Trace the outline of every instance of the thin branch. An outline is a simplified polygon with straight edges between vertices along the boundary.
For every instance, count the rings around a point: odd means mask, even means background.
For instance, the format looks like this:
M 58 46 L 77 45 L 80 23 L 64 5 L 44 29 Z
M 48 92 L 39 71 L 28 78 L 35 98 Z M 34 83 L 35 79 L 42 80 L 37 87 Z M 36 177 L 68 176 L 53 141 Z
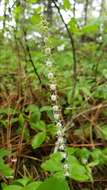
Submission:
M 26 21 L 25 18 L 25 13 L 26 5 L 26 1 L 20 1 L 20 5 L 22 8 L 21 23 L 21 27 L 23 34 L 25 44 L 25 48 L 29 58 L 29 62 L 30 62 L 32 66 L 36 76 L 38 79 L 41 86 L 42 83 L 41 79 L 38 73 L 34 63 L 32 57 L 28 43 L 27 38 L 27 32 L 25 26 Z
M 56 8 L 57 9 L 61 19 L 67 31 L 68 35 L 69 38 L 71 43 L 73 56 L 73 87 L 72 94 L 72 98 L 74 98 L 75 94 L 76 87 L 77 75 L 77 67 L 76 54 L 75 45 L 72 33 L 71 34 L 71 30 L 70 32 L 67 24 L 66 24 L 60 10 L 60 8 L 57 4 L 55 0 L 53 0 L 53 2 Z
M 31 63 L 35 73 L 38 79 L 40 84 L 42 84 L 41 78 L 40 77 L 34 64 L 31 54 L 29 46 L 27 42 L 26 33 L 26 32 L 23 28 L 24 38 L 25 42 L 26 50 L 28 54 L 30 63 Z
M 100 104 L 98 105 L 93 107 L 86 110 L 80 112 L 74 115 L 71 119 L 71 120 L 68 121 L 66 125 L 66 130 L 70 130 L 68 129 L 72 128 L 74 120 L 75 120 L 81 116 L 81 117 L 85 117 L 85 116 L 93 111 L 96 111 L 98 109 L 102 109 L 107 108 L 107 104 Z

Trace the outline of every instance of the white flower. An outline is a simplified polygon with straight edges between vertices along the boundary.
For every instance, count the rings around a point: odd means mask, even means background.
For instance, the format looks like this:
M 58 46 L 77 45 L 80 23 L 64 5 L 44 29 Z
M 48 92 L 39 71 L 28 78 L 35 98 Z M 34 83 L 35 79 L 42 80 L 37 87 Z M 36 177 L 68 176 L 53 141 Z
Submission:
M 63 144 L 59 146 L 59 150 L 64 150 L 65 146 L 64 144 Z
M 62 126 L 61 122 L 59 122 L 55 125 L 58 127 L 62 127 Z
M 54 111 L 58 111 L 59 107 L 56 105 L 54 105 L 53 108 Z
M 51 99 L 52 101 L 56 101 L 57 100 L 57 96 L 55 95 L 51 95 Z
M 64 141 L 63 137 L 58 137 L 58 142 L 59 144 L 63 144 L 64 142 Z
M 48 41 L 48 37 L 45 37 L 44 40 L 45 43 L 49 42 Z
M 60 144 L 64 144 L 64 140 L 62 136 L 61 135 L 58 139 L 58 141 Z
M 47 66 L 51 67 L 52 66 L 52 62 L 49 60 L 47 60 L 46 63 Z
M 58 130 L 57 133 L 58 136 L 61 136 L 62 135 L 62 131 L 60 130 Z
M 54 77 L 53 73 L 49 72 L 51 73 L 48 73 L 48 78 L 51 79 Z
M 46 54 L 50 54 L 51 52 L 51 48 L 46 48 L 45 51 Z
M 56 84 L 50 84 L 50 89 L 52 90 L 56 90 Z
M 65 177 L 69 177 L 69 172 L 67 171 L 65 171 L 64 174 Z
M 67 162 L 65 165 L 64 163 L 64 169 L 67 170 L 69 169 Z
M 87 159 L 83 158 L 82 161 L 83 164 L 86 164 L 87 163 Z
M 62 45 L 58 46 L 57 49 L 59 51 L 63 51 L 65 47 L 63 43 Z
M 65 176 L 69 176 L 69 166 L 66 162 L 63 167 L 64 169 L 64 174 Z
M 60 117 L 60 115 L 58 114 L 54 114 L 54 117 L 57 121 Z
M 63 154 L 62 152 L 62 156 L 65 160 L 67 156 L 65 152 Z

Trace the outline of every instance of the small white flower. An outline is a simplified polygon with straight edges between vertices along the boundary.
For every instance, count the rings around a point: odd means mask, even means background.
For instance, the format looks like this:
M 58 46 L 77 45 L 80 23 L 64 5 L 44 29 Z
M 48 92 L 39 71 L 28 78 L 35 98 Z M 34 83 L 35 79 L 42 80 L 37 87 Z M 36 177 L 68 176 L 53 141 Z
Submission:
M 87 163 L 87 159 L 83 158 L 82 161 L 83 164 L 86 164 Z
M 46 63 L 47 66 L 51 67 L 52 66 L 52 62 L 49 60 L 47 60 Z
M 57 100 L 57 96 L 55 95 L 51 95 L 51 99 L 52 101 L 56 101 Z
M 62 145 L 59 146 L 59 150 L 64 150 L 65 147 L 63 143 Z
M 67 156 L 65 152 L 63 154 L 62 152 L 62 156 L 65 160 Z
M 69 172 L 67 171 L 65 171 L 64 174 L 65 177 L 69 177 Z
M 65 46 L 64 45 L 63 43 L 62 45 L 58 46 L 57 49 L 59 51 L 64 51 Z
M 60 117 L 60 115 L 58 114 L 54 114 L 54 117 L 57 121 Z
M 57 133 L 58 136 L 61 136 L 62 135 L 62 131 L 60 130 L 58 130 Z
M 45 51 L 46 54 L 50 54 L 51 52 L 51 48 L 46 48 Z
M 58 142 L 59 144 L 63 144 L 64 142 L 64 141 L 63 137 L 58 137 Z
M 53 111 L 58 111 L 59 107 L 56 105 L 53 106 Z
M 51 79 L 54 77 L 53 73 L 49 72 L 51 73 L 48 73 L 48 78 Z
M 51 84 L 50 87 L 51 90 L 56 90 L 56 84 Z
M 64 164 L 64 166 L 63 166 L 65 170 L 68 170 L 69 169 L 68 164 Z
M 61 122 L 59 122 L 55 125 L 58 127 L 62 127 L 62 126 Z
M 44 40 L 45 43 L 49 42 L 48 41 L 48 37 L 45 37 Z

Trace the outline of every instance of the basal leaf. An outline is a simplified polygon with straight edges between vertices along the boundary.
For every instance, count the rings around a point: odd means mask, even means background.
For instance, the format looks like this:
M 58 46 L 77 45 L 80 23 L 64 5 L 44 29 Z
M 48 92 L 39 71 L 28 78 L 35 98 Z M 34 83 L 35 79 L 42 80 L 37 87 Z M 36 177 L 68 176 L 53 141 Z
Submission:
M 45 140 L 46 136 L 46 132 L 40 132 L 34 136 L 32 140 L 32 147 L 35 149 L 41 146 L 41 145 Z
M 66 180 L 62 178 L 58 179 L 54 177 L 50 177 L 44 181 L 38 188 L 37 190 L 70 190 L 70 189 Z
M 35 129 L 33 130 L 37 129 L 41 131 L 44 131 L 46 129 L 45 126 L 46 128 L 45 123 L 44 121 L 39 121 L 36 123 L 30 123 L 32 129 Z
M 13 172 L 13 170 L 6 164 L 5 164 L 3 159 L 0 159 L 0 173 L 4 176 L 8 177 L 12 176 Z
M 87 169 L 86 169 L 84 165 L 83 165 L 78 161 L 76 157 L 72 156 L 68 156 L 69 169 L 70 175 L 71 178 L 77 181 L 84 182 L 90 180 L 90 174 L 89 174 Z
M 5 190 L 22 190 L 22 187 L 21 187 L 17 185 L 10 185 L 6 186 L 2 189 Z

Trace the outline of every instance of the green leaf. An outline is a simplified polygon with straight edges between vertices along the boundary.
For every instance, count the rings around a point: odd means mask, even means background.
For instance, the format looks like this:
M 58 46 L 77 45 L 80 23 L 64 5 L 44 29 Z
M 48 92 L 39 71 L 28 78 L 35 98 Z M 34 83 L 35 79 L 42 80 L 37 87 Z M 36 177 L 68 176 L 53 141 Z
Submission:
M 28 110 L 31 114 L 30 121 L 30 123 L 35 123 L 40 120 L 40 115 L 41 117 L 40 111 L 38 107 L 39 106 L 37 106 L 33 104 L 31 105 L 29 105 L 26 110 L 27 112 Z
M 66 150 L 67 154 L 71 155 L 75 153 L 78 149 L 79 148 L 70 147 L 66 147 Z
M 69 21 L 68 25 L 69 29 L 72 33 L 78 33 L 79 31 L 77 24 L 77 22 L 75 18 L 73 18 Z
M 92 33 L 96 33 L 98 31 L 99 27 L 99 22 L 100 21 L 97 20 L 93 21 L 88 24 L 82 28 L 82 33 L 86 34 L 89 33 L 89 34 Z
M 16 6 L 13 11 L 15 19 L 18 20 L 19 19 L 21 14 L 22 14 L 22 10 L 21 6 Z
M 9 108 L 0 108 L 0 114 L 7 115 L 9 114 L 13 114 L 14 110 L 15 109 Z
M 107 92 L 106 94 L 107 90 L 107 85 L 103 84 L 105 85 L 100 85 L 102 86 L 99 85 L 94 93 L 94 96 L 98 99 L 102 99 L 106 100 L 107 98 Z
M 17 185 L 24 186 L 31 182 L 31 179 L 27 178 L 28 177 L 23 177 L 23 178 L 16 180 L 13 182 L 13 185 Z
M 3 188 L 3 190 L 37 190 L 37 189 L 42 182 L 38 181 L 36 182 L 32 182 L 30 183 L 31 180 L 27 178 L 23 178 L 18 180 L 17 180 L 13 183 L 15 184 L 9 185 L 7 186 L 6 184 Z
M 100 128 L 100 132 L 103 139 L 107 140 L 107 126 L 105 126 L 107 125 L 103 126 Z
M 45 140 L 46 136 L 46 132 L 39 132 L 38 134 L 33 137 L 32 142 L 32 147 L 35 149 L 39 147 L 40 147 L 40 146 Z
M 0 173 L 4 176 L 8 177 L 12 176 L 13 172 L 13 170 L 6 164 L 5 164 L 3 159 L 0 159 Z
M 42 183 L 43 182 L 38 182 L 40 181 L 36 182 L 33 182 L 27 185 L 23 188 L 21 189 L 24 190 L 37 190 L 38 188 Z
M 64 9 L 70 9 L 71 5 L 69 0 L 63 0 L 63 5 Z
M 50 159 L 45 161 L 46 162 L 42 163 L 41 167 L 45 170 L 47 171 L 54 172 L 63 171 L 62 168 L 62 162 L 61 164 L 62 157 L 62 153 L 58 152 L 56 153 L 52 153 L 54 154 L 50 155 Z
M 36 104 L 33 104 L 29 105 L 26 109 L 26 111 L 28 111 L 32 113 L 39 112 L 39 110 L 38 106 L 34 105 Z
M 1 148 L 0 151 L 0 158 L 2 158 L 10 153 L 11 152 L 3 148 Z
M 72 156 L 68 156 L 69 169 L 71 178 L 77 181 L 84 182 L 90 180 L 90 175 L 88 171 L 88 170 L 85 168 L 86 167 L 81 164 L 80 163 L 77 159 L 76 157 Z
M 44 181 L 39 187 L 37 190 L 70 190 L 66 180 L 61 178 L 59 179 L 58 179 L 54 177 L 50 177 Z
M 10 185 L 6 186 L 2 189 L 5 190 L 22 190 L 22 187 L 21 187 L 17 185 Z
M 52 136 L 54 137 L 56 135 L 57 131 L 57 127 L 53 124 L 48 124 L 46 128 L 47 129 L 47 133 Z
M 38 14 L 41 10 L 40 7 L 38 9 L 36 9 L 36 11 L 33 16 L 30 18 L 30 22 L 32 25 L 36 25 L 41 23 L 41 16 Z M 38 12 L 38 13 L 37 12 Z
M 107 162 L 107 156 L 104 155 L 102 150 L 101 150 L 97 148 L 93 150 L 91 154 L 92 158 L 92 162 L 88 164 L 90 165 L 89 166 L 93 167 L 95 165 L 93 164 L 98 165 L 102 165 Z M 105 160 L 106 160 L 106 161 L 105 162 Z
M 44 121 L 38 121 L 38 122 L 34 124 L 35 123 L 30 123 L 31 128 L 33 129 L 37 129 L 41 131 L 45 131 L 46 128 L 45 123 Z
M 52 111 L 52 107 L 50 106 L 42 106 L 40 110 L 41 112 L 48 111 Z
M 39 0 L 26 0 L 31 3 L 35 3 Z
M 84 148 L 80 149 L 78 149 L 77 153 L 76 151 L 76 156 L 78 156 L 83 164 L 86 164 L 91 153 L 88 149 Z
M 20 114 L 18 119 L 19 125 L 22 129 L 24 126 L 25 120 L 22 114 Z

